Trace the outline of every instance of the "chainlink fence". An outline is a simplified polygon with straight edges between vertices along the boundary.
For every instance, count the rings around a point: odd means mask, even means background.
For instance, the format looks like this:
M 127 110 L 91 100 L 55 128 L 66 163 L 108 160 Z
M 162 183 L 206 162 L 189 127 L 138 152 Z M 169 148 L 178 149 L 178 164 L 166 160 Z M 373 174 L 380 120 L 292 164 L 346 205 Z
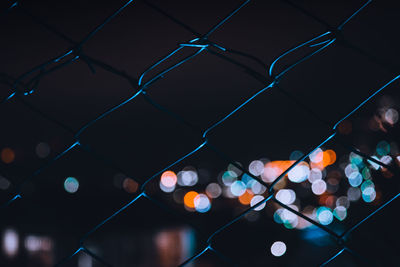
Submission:
M 29 16 L 39 25 L 65 41 L 70 48 L 61 54 L 55 55 L 15 78 L 3 73 L 0 81 L 11 90 L 1 101 L 1 105 L 22 104 L 46 120 L 72 134 L 74 139 L 67 148 L 23 180 L 15 189 L 12 195 L 2 206 L 2 216 L 7 216 L 7 209 L 12 209 L 14 202 L 24 202 L 23 184 L 34 181 L 45 169 L 58 164 L 59 160 L 77 149 L 83 150 L 91 155 L 100 164 L 104 164 L 118 172 L 120 169 L 106 155 L 96 152 L 81 138 L 84 133 L 106 117 L 113 118 L 114 112 L 122 108 L 129 103 L 134 104 L 137 99 L 141 98 L 158 110 L 197 133 L 201 141 L 193 144 L 192 151 L 182 151 L 182 158 L 170 158 L 168 166 L 147 166 L 153 170 L 160 170 L 141 182 L 137 195 L 121 208 L 115 207 L 116 211 L 90 229 L 80 240 L 74 251 L 56 264 L 56 266 L 63 266 L 79 253 L 85 253 L 104 266 L 113 266 L 87 246 L 86 242 L 91 235 L 125 212 L 140 200 L 146 200 L 164 209 L 171 214 L 176 214 L 176 211 L 147 192 L 151 182 L 159 178 L 162 174 L 188 158 L 207 148 L 222 159 L 267 188 L 263 198 L 217 229 L 210 235 L 202 236 L 205 241 L 202 248 L 189 258 L 182 262 L 181 266 L 188 265 L 206 253 L 214 254 L 228 265 L 237 265 L 235 261 L 214 246 L 214 241 L 217 236 L 226 231 L 246 215 L 268 203 L 275 203 L 282 209 L 287 210 L 331 236 L 337 244 L 337 252 L 324 262 L 322 266 L 332 263 L 341 254 L 348 254 L 360 261 L 366 263 L 364 258 L 355 253 L 348 244 L 350 234 L 357 231 L 360 225 L 382 210 L 400 195 L 396 194 L 382 203 L 365 217 L 340 234 L 325 225 L 314 217 L 307 216 L 290 205 L 282 202 L 276 196 L 277 186 L 287 175 L 321 147 L 333 142 L 337 143 L 363 160 L 397 175 L 398 171 L 395 165 L 369 155 L 352 145 L 344 138 L 338 129 L 358 112 L 368 103 L 374 101 L 379 94 L 398 80 L 400 76 L 393 75 L 391 79 L 381 84 L 380 88 L 374 88 L 371 94 L 359 103 L 354 103 L 354 108 L 334 124 L 328 125 L 325 137 L 314 141 L 314 147 L 295 160 L 272 181 L 267 181 L 239 164 L 228 154 L 218 148 L 218 143 L 214 143 L 210 134 L 218 128 L 223 128 L 225 123 L 232 117 L 246 109 L 258 98 L 263 95 L 268 95 L 270 91 L 277 90 L 283 92 L 288 103 L 295 103 L 311 117 L 326 125 L 324 119 L 284 89 L 281 82 L 289 75 L 293 69 L 302 67 L 302 63 L 319 56 L 323 51 L 328 50 L 337 42 L 347 44 L 356 53 L 360 53 L 360 48 L 348 44 L 342 33 L 343 29 L 357 19 L 357 15 L 370 7 L 372 1 L 367 1 L 338 25 L 331 25 L 293 2 L 285 1 L 289 5 L 326 28 L 325 32 L 282 52 L 265 71 L 261 73 L 237 59 L 237 55 L 263 67 L 265 66 L 260 59 L 246 53 L 227 48 L 211 40 L 216 30 L 222 31 L 234 16 L 249 5 L 250 0 L 244 1 L 205 33 L 201 33 L 156 5 L 146 1 L 141 2 L 191 34 L 193 38 L 189 40 L 175 40 L 179 43 L 166 55 L 155 62 L 136 78 L 118 66 L 113 66 L 86 54 L 85 45 L 106 25 L 128 8 L 135 8 L 135 1 L 130 0 L 121 6 L 101 23 L 80 40 L 74 40 L 40 18 L 32 15 L 25 9 L 22 1 L 10 2 L 8 8 L 2 11 L 1 20 L 6 20 L 10 13 L 20 11 Z M 254 94 L 217 121 L 211 122 L 208 128 L 200 129 L 194 124 L 168 108 L 156 102 L 152 97 L 151 88 L 161 80 L 167 80 L 169 72 L 178 72 L 184 64 L 207 53 L 215 55 L 221 59 L 240 68 L 248 75 L 263 85 Z M 129 83 L 134 93 L 130 96 L 93 119 L 87 122 L 76 131 L 71 129 L 67 124 L 26 101 L 33 94 L 40 94 L 39 84 L 47 75 L 58 72 L 77 62 L 83 63 L 93 72 L 99 69 L 113 74 Z M 282 66 L 281 62 L 301 50 L 303 55 L 289 64 Z M 361 54 L 368 60 L 378 61 L 371 55 L 363 51 Z M 178 62 L 169 63 L 170 58 L 182 55 Z M 387 68 L 392 68 L 383 62 L 377 62 Z

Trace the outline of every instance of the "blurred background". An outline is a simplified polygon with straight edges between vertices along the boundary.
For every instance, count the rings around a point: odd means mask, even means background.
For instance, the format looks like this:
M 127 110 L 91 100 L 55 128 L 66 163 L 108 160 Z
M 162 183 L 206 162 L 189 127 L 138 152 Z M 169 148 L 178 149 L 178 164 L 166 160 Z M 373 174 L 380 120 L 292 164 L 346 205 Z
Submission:
M 85 246 L 113 266 L 176 266 L 205 248 L 207 238 L 219 228 L 268 196 L 268 189 L 253 176 L 269 185 L 291 165 L 331 135 L 333 126 L 369 96 L 399 74 L 398 51 L 400 40 L 396 32 L 399 22 L 396 1 L 374 1 L 344 26 L 337 41 L 286 73 L 277 86 L 264 91 L 239 111 L 209 132 L 208 139 L 213 149 L 206 145 L 178 163 L 172 164 L 201 145 L 202 133 L 267 85 L 269 66 L 284 52 L 327 31 L 327 24 L 336 27 L 363 5 L 366 1 L 296 1 L 294 5 L 284 1 L 252 1 L 209 36 L 209 40 L 228 51 L 212 47 L 167 73 L 148 87 L 146 95 L 140 95 L 102 119 L 87 125 L 101 114 L 135 95 L 137 88 L 126 79 L 99 66 L 78 60 L 44 74 L 33 87 L 28 80 L 43 71 L 35 67 L 66 52 L 126 2 L 122 1 L 21 1 L 8 11 L 13 2 L 3 3 L 0 20 L 0 100 L 0 190 L 0 234 L 2 266 L 53 266 L 76 251 L 83 236 L 101 222 L 137 197 L 144 182 L 154 176 L 145 188 L 151 199 L 141 197 L 85 239 Z M 303 160 L 275 185 L 275 199 L 340 235 L 399 193 L 399 83 L 395 82 L 384 89 L 359 110 L 338 125 L 338 134 Z M 86 42 L 82 47 L 82 53 L 136 79 L 151 66 L 182 44 L 186 44 L 198 36 L 176 22 L 181 21 L 202 35 L 240 5 L 243 1 L 150 1 L 134 1 Z M 273 201 L 259 206 L 213 238 L 213 247 L 235 263 L 241 266 L 313 266 L 321 264 L 340 250 L 332 236 Z M 398 201 L 396 200 L 349 235 L 347 243 L 360 257 L 344 252 L 329 266 L 361 266 L 363 259 L 376 266 L 395 266 L 398 247 Z M 197 51 L 195 47 L 185 47 L 145 74 L 143 80 L 147 82 L 160 72 Z M 275 71 L 280 72 L 320 46 L 316 43 L 291 53 L 276 64 Z M 87 253 L 79 252 L 61 266 L 95 267 L 104 265 Z M 223 266 L 230 264 L 208 251 L 186 266 Z M 188 123 L 184 123 L 155 107 L 160 105 Z M 22 94 L 11 98 L 16 79 L 21 79 L 16 87 Z M 351 146 L 377 161 L 372 161 L 352 151 Z M 77 145 L 74 135 L 83 127 L 79 140 L 83 146 Z M 19 193 L 22 197 L 8 204 Z M 239 65 L 249 66 L 253 73 Z

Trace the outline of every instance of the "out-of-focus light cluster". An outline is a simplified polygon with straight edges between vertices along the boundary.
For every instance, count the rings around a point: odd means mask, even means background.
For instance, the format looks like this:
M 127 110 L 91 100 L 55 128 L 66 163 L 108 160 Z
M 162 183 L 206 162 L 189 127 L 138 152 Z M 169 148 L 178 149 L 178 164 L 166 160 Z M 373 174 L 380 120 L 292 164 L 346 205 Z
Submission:
M 388 178 L 394 175 L 384 167 L 353 152 L 341 156 L 339 161 L 336 150 L 321 147 L 316 149 L 295 166 L 281 179 L 274 186 L 276 200 L 296 211 L 324 225 L 346 220 L 351 203 L 361 201 L 368 203 L 377 204 L 380 196 L 379 186 L 375 186 L 373 179 L 377 172 Z M 272 183 L 285 171 L 305 155 L 302 151 L 296 150 L 289 155 L 289 160 L 279 160 L 271 161 L 265 158 L 253 159 L 247 166 L 239 162 L 229 165 L 216 176 L 217 179 L 211 179 L 204 181 L 196 168 L 188 166 L 177 172 L 170 170 L 163 173 L 160 178 L 160 189 L 167 193 L 173 192 L 173 198 L 179 204 L 183 204 L 188 211 L 206 212 L 210 210 L 213 202 L 222 197 L 229 199 L 237 199 L 238 203 L 246 207 L 255 207 L 252 212 L 246 214 L 245 218 L 249 221 L 257 220 L 263 210 L 273 217 L 274 221 L 289 229 L 308 229 L 312 224 L 294 213 L 276 204 L 272 204 L 270 209 L 264 209 L 267 203 L 257 204 L 266 199 L 268 193 L 265 186 L 252 177 L 256 177 L 268 184 Z M 396 143 L 386 140 L 381 140 L 373 145 L 373 153 L 372 158 L 387 165 L 394 164 L 400 165 L 400 159 L 399 150 Z M 383 125 L 373 129 L 377 130 L 388 131 L 387 125 L 393 125 L 398 123 L 399 113 L 394 107 L 387 107 L 379 110 L 379 116 L 374 116 L 373 120 Z M 350 134 L 353 130 L 352 122 L 345 120 L 338 127 L 338 131 L 342 134 Z M 242 171 L 247 168 L 248 174 Z M 305 203 L 312 198 L 313 202 Z M 367 126 L 372 127 L 370 122 Z
M 24 242 L 24 245 L 28 252 L 48 251 L 51 251 L 53 247 L 53 243 L 51 239 L 48 237 L 44 237 L 32 235 L 27 235 Z

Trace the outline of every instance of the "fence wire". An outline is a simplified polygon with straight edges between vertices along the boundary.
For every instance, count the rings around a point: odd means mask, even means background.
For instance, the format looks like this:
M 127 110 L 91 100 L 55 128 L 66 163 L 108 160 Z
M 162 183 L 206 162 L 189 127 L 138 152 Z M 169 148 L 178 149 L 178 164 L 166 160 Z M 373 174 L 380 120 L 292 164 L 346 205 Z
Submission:
M 105 117 L 110 116 L 117 110 L 141 97 L 150 105 L 178 121 L 178 122 L 195 130 L 201 138 L 201 142 L 193 145 L 192 151 L 182 151 L 182 157 L 172 160 L 170 164 L 157 172 L 142 183 L 139 192 L 132 200 L 99 223 L 81 237 L 75 250 L 55 265 L 62 266 L 80 252 L 85 253 L 105 266 L 113 266 L 87 247 L 86 242 L 88 237 L 118 216 L 140 199 L 145 199 L 173 214 L 177 212 L 148 194 L 147 189 L 150 182 L 175 165 L 203 149 L 208 148 L 215 152 L 219 157 L 233 165 L 268 189 L 268 197 L 241 213 L 206 237 L 204 245 L 197 253 L 183 262 L 180 266 L 185 266 L 200 257 L 206 252 L 212 252 L 229 265 L 236 265 L 235 261 L 213 247 L 215 237 L 253 210 L 267 202 L 274 202 L 324 231 L 335 239 L 338 247 L 337 252 L 320 265 L 324 266 L 333 261 L 345 251 L 362 262 L 366 260 L 347 246 L 349 234 L 357 230 L 362 224 L 399 197 L 400 193 L 384 203 L 363 219 L 345 231 L 339 234 L 317 221 L 308 217 L 280 201 L 274 196 L 276 185 L 283 178 L 296 166 L 316 150 L 332 139 L 344 145 L 348 150 L 397 174 L 399 172 L 391 166 L 363 153 L 340 137 L 338 131 L 339 124 L 350 117 L 384 90 L 400 78 L 395 69 L 347 41 L 342 35 L 342 31 L 357 15 L 369 6 L 371 0 L 367 1 L 338 25 L 332 25 L 293 2 L 284 1 L 317 22 L 326 27 L 326 31 L 283 52 L 267 69 L 261 60 L 252 55 L 225 47 L 209 39 L 216 30 L 223 27 L 237 13 L 246 8 L 250 0 L 244 1 L 205 33 L 201 33 L 154 4 L 146 1 L 142 2 L 193 35 L 193 39 L 186 41 L 180 41 L 176 47 L 149 67 L 138 77 L 134 77 L 127 72 L 84 53 L 85 44 L 107 24 L 127 8 L 135 8 L 135 1 L 129 0 L 80 40 L 74 40 L 39 18 L 31 14 L 23 7 L 23 1 L 10 2 L 9 7 L 2 12 L 0 20 L 6 20 L 8 14 L 19 10 L 33 19 L 38 24 L 62 39 L 70 45 L 69 49 L 44 61 L 15 78 L 3 73 L 0 82 L 12 88 L 12 93 L 0 101 L 0 105 L 11 102 L 19 102 L 52 123 L 62 127 L 65 131 L 73 134 L 75 140 L 68 147 L 26 178 L 12 198 L 2 205 L 2 210 L 16 201 L 23 201 L 24 197 L 21 188 L 26 182 L 33 180 L 46 169 L 55 164 L 58 160 L 78 147 L 86 151 L 96 159 L 119 171 L 106 155 L 100 155 L 81 140 L 82 134 Z M 330 126 L 323 140 L 315 140 L 315 146 L 288 168 L 274 181 L 270 184 L 254 175 L 213 144 L 209 137 L 209 133 L 220 127 L 235 114 L 240 112 L 250 105 L 254 99 L 273 90 L 281 90 L 290 101 L 294 101 L 311 116 L 326 124 L 325 121 L 281 87 L 280 82 L 295 68 L 330 47 L 334 42 L 340 42 L 365 57 L 394 73 L 393 77 L 360 103 L 355 105 L 351 111 L 338 121 Z M 152 97 L 150 88 L 161 79 L 168 79 L 168 73 L 196 57 L 201 57 L 204 53 L 209 53 L 239 67 L 256 80 L 265 84 L 257 92 L 216 122 L 212 122 L 207 129 L 200 129 L 179 115 L 156 102 Z M 61 121 L 24 100 L 29 95 L 34 94 L 43 78 L 53 72 L 62 71 L 65 66 L 83 61 L 93 73 L 98 68 L 114 74 L 128 82 L 132 88 L 132 95 L 85 124 L 76 132 Z M 308 48 L 312 51 L 279 71 L 275 68 L 284 59 L 301 48 Z M 183 52 L 189 50 L 191 54 L 151 76 L 150 72 L 173 56 Z M 265 74 L 258 72 L 251 67 L 234 59 L 231 55 L 240 55 L 265 68 Z

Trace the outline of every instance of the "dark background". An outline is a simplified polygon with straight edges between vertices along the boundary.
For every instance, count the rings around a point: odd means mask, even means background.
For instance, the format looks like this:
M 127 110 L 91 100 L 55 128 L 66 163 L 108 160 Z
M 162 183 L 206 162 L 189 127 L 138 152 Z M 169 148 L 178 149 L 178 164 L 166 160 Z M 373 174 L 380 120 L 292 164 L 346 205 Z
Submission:
M 205 51 L 167 74 L 148 88 L 148 94 L 154 101 L 177 114 L 192 124 L 193 129 L 152 106 L 140 95 L 128 104 L 88 127 L 81 137 L 81 142 L 108 159 L 104 162 L 77 146 L 32 179 L 32 174 L 75 142 L 73 136 L 64 126 L 75 132 L 102 113 L 133 95 L 137 89 L 119 76 L 95 66 L 94 74 L 84 61 L 79 60 L 44 76 L 32 95 L 11 99 L 0 106 L 0 148 L 9 147 L 15 151 L 15 161 L 9 164 L 0 163 L 0 174 L 11 182 L 9 189 L 1 192 L 3 204 L 21 190 L 23 197 L 1 210 L 1 229 L 14 228 L 23 236 L 32 234 L 51 237 L 54 243 L 51 259 L 52 264 L 74 252 L 82 235 L 136 196 L 114 186 L 115 174 L 122 173 L 141 184 L 147 179 L 200 145 L 201 133 L 266 85 L 261 79 L 255 79 L 241 68 Z M 339 41 L 287 73 L 277 87 L 266 91 L 210 133 L 210 142 L 234 160 L 246 166 L 254 159 L 287 160 L 293 150 L 309 151 L 330 134 L 333 125 L 367 97 L 398 74 L 399 21 L 397 1 L 374 1 L 345 26 Z M 117 266 L 168 266 L 154 245 L 155 236 L 162 231 L 189 231 L 196 241 L 188 256 L 202 249 L 206 237 L 243 210 L 237 201 L 222 198 L 205 214 L 189 212 L 173 201 L 171 195 L 160 191 L 157 178 L 149 186 L 149 194 L 177 212 L 179 216 L 165 211 L 147 199 L 140 199 L 90 237 L 88 242 L 104 259 Z M 20 6 L 0 16 L 0 70 L 3 80 L 9 82 L 38 65 L 71 49 L 72 44 L 40 25 L 33 15 L 77 42 L 123 4 L 123 1 L 98 2 L 94 1 L 21 1 Z M 262 61 L 264 66 L 237 54 L 225 54 L 241 63 L 249 66 L 268 80 L 268 67 L 276 58 L 289 49 L 326 31 L 327 27 L 284 1 L 255 1 L 250 3 L 212 34 L 209 39 L 221 46 L 253 55 Z M 197 37 L 140 1 L 135 1 L 82 46 L 83 53 L 107 63 L 137 79 L 146 69 L 183 43 Z M 242 220 L 216 238 L 216 245 L 237 263 L 246 266 L 313 266 L 321 263 L 338 251 L 332 241 L 323 246 L 303 240 L 303 231 L 285 229 L 265 214 L 253 222 Z M 352 238 L 352 247 L 364 257 L 370 257 L 372 263 L 395 266 L 398 215 L 395 202 L 372 221 L 362 226 Z M 149 1 L 203 34 L 241 3 L 240 1 L 157 1 Z M 362 5 L 365 1 L 295 1 L 298 5 L 336 27 Z M 373 148 L 382 138 L 398 141 L 398 128 L 378 135 L 364 130 L 365 121 L 381 106 L 382 93 L 353 117 L 360 129 L 344 137 L 355 145 Z M 206 147 L 172 168 L 177 171 L 188 165 L 207 170 L 196 190 L 203 190 L 229 163 Z M 377 206 L 357 203 L 346 221 L 338 229 L 343 230 L 375 210 Z M 193 52 L 196 48 L 185 48 L 149 73 L 145 80 Z M 6 266 L 37 266 L 31 255 L 23 251 L 15 260 L 2 256 Z M 276 240 L 285 240 L 289 249 L 283 258 L 273 258 L 269 253 L 269 246 Z M 63 180 L 70 176 L 77 177 L 80 183 L 79 191 L 75 195 L 64 192 Z M 396 175 L 388 184 L 382 183 L 382 203 L 397 193 Z M 219 266 L 226 264 L 208 252 L 196 261 L 199 266 Z M 310 50 L 305 49 L 291 55 L 275 66 L 278 72 L 293 63 Z M 39 159 L 34 150 L 39 142 L 47 142 L 52 150 L 46 159 Z M 355 259 L 343 253 L 332 266 L 359 266 Z M 384 91 L 399 106 L 398 82 Z M 1 100 L 11 94 L 12 86 L 1 84 Z M 77 256 L 64 266 L 77 266 Z M 201 231 L 195 234 L 189 223 L 195 224 Z M 43 115 L 61 122 L 63 126 L 46 119 Z M 338 146 L 333 140 L 328 146 Z M 25 91 L 23 82 L 19 89 Z

